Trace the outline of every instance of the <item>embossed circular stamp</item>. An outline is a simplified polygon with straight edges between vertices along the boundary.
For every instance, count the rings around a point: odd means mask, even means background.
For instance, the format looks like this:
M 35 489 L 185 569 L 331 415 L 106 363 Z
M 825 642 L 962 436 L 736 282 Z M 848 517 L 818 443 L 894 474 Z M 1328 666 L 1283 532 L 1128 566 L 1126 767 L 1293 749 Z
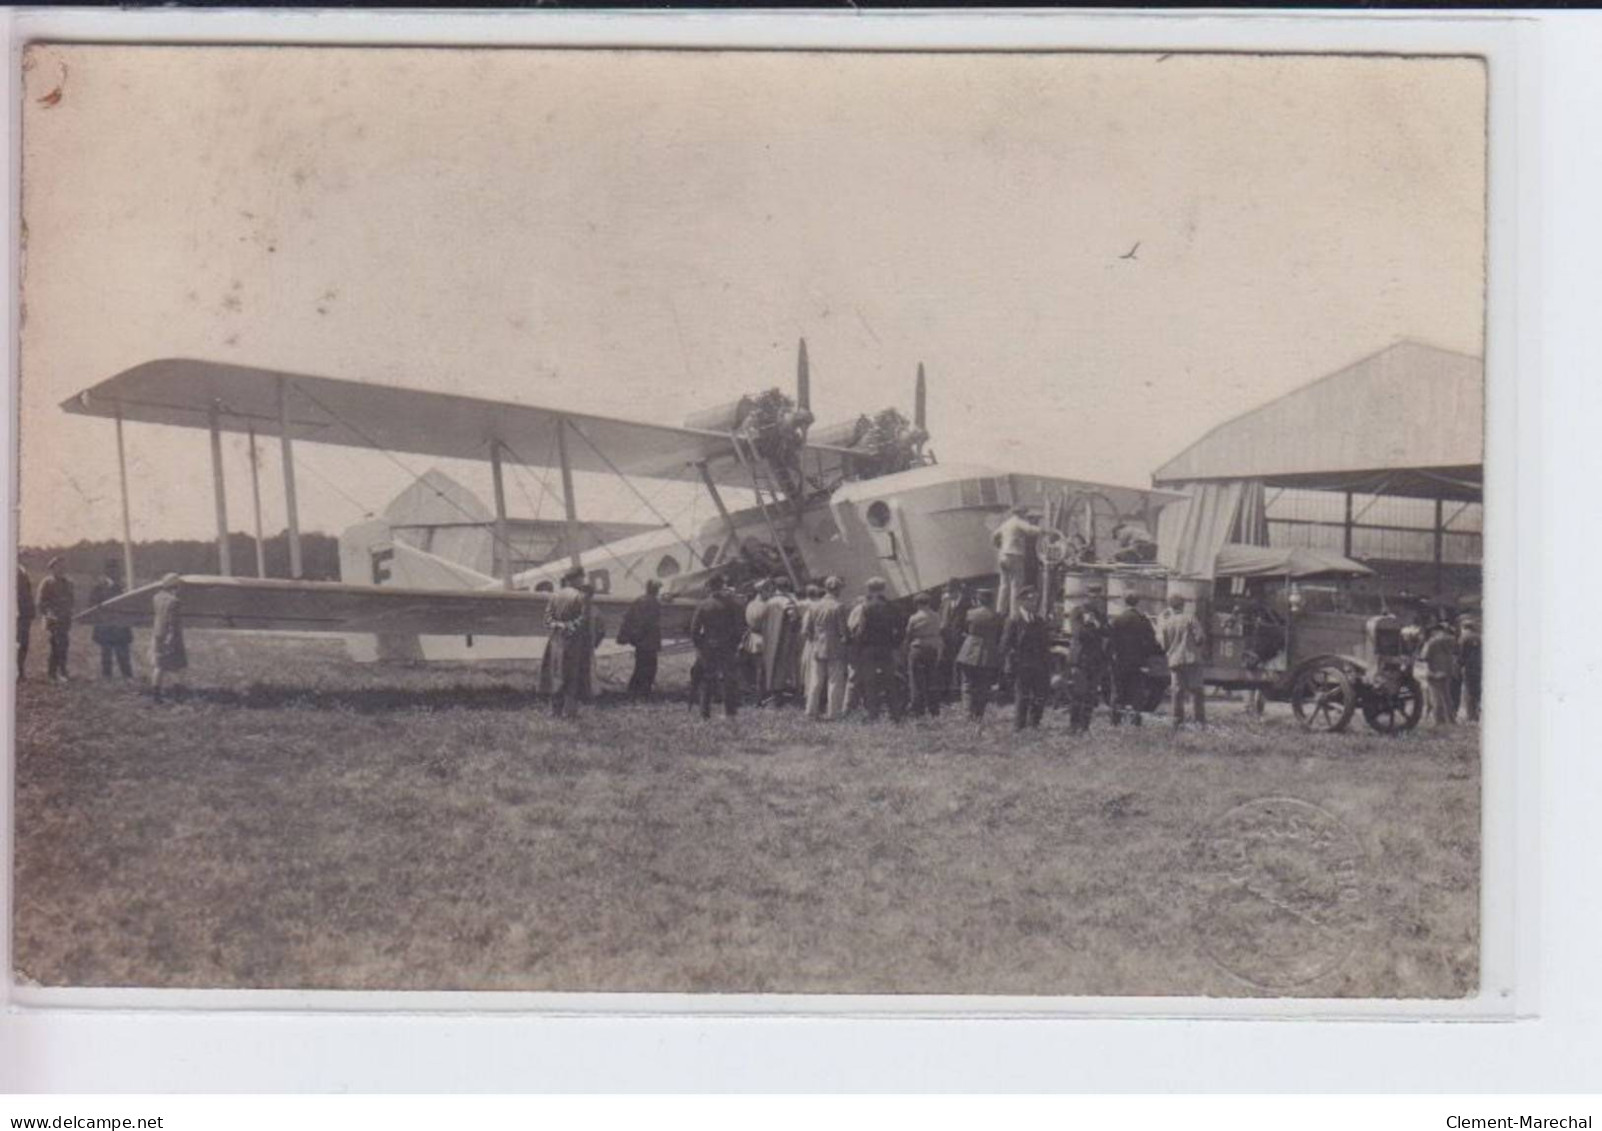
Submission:
M 1302 986 L 1336 970 L 1350 957 L 1367 918 L 1367 857 L 1353 833 L 1338 818 L 1314 804 L 1290 798 L 1262 798 L 1240 805 L 1198 831 L 1193 848 L 1194 878 L 1199 894 L 1198 923 L 1201 946 L 1221 968 L 1262 989 L 1281 990 Z

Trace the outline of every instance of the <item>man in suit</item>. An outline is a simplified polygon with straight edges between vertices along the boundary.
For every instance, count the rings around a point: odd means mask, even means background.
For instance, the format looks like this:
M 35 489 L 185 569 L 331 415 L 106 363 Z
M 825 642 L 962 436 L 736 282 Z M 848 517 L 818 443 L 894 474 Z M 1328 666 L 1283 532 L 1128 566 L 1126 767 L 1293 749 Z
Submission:
M 1143 724 L 1139 705 L 1147 664 L 1163 650 L 1151 621 L 1139 608 L 1139 597 L 1131 592 L 1123 597 L 1123 608 L 1113 616 L 1108 627 L 1108 649 L 1113 687 L 1112 722 L 1118 726 L 1126 712 L 1135 726 Z
M 983 717 L 1001 660 L 1000 641 L 1003 629 L 1003 619 L 990 607 L 993 591 L 982 589 L 976 595 L 976 605 L 966 613 L 963 640 L 955 660 L 966 692 L 969 716 L 976 721 Z
M 1033 586 L 1025 586 L 1017 591 L 1016 609 L 1007 619 L 1001 640 L 1000 651 L 1014 681 L 1014 729 L 1019 730 L 1040 725 L 1050 684 L 1052 625 L 1034 609 L 1037 593 Z
M 1070 620 L 1071 636 L 1068 659 L 1070 702 L 1070 734 L 1084 734 L 1089 732 L 1096 704 L 1100 698 L 1107 674 L 1106 633 L 1095 612 L 1087 607 L 1074 607 Z
M 855 635 L 862 681 L 863 701 L 870 721 L 877 720 L 883 707 L 888 707 L 892 721 L 901 722 L 902 705 L 896 678 L 895 665 L 896 654 L 904 636 L 902 621 L 885 596 L 886 580 L 875 576 L 866 583 L 867 596 L 861 610 L 860 625 Z
M 114 665 L 123 678 L 132 678 L 131 657 L 132 629 L 125 625 L 96 625 L 92 631 L 92 639 L 99 646 L 101 654 L 101 674 L 103 679 L 112 678 Z M 100 605 L 123 593 L 124 589 L 120 576 L 119 562 L 113 558 L 105 561 L 104 572 L 91 589 L 89 600 L 91 606 Z
M 37 606 L 44 619 L 49 644 L 48 677 L 53 680 L 63 682 L 68 680 L 68 655 L 72 617 L 75 607 L 75 595 L 71 580 L 65 575 L 63 558 L 55 557 L 48 564 L 49 574 L 41 583 L 38 593 Z
M 721 688 L 726 718 L 737 715 L 740 696 L 740 645 L 744 630 L 744 611 L 726 595 L 724 578 L 714 574 L 707 582 L 707 596 L 697 607 L 692 618 L 690 632 L 701 670 L 700 687 L 700 710 L 702 719 L 710 719 L 714 694 Z
M 811 647 L 812 681 L 807 704 L 807 714 L 813 718 L 839 719 L 844 711 L 848 664 L 846 626 L 847 612 L 838 599 L 843 585 L 839 578 L 831 576 L 825 580 L 823 596 L 817 600 L 807 614 L 804 631 Z
M 972 600 L 966 587 L 961 581 L 951 580 L 948 585 L 939 605 L 939 623 L 941 638 L 941 651 L 938 670 L 939 693 L 946 703 L 956 702 L 960 697 L 960 683 L 956 666 L 956 657 L 965 636 L 966 615 L 972 606 Z
M 618 633 L 617 643 L 634 648 L 634 666 L 628 686 L 628 693 L 631 698 L 649 698 L 654 686 L 662 640 L 661 625 L 660 580 L 648 579 L 645 584 L 645 593 L 631 604 L 625 614 Z
M 19 563 L 17 570 L 17 611 L 16 634 L 17 655 L 16 662 L 17 680 L 25 679 L 25 669 L 31 634 L 31 627 L 36 614 L 36 605 L 31 578 L 24 567 Z

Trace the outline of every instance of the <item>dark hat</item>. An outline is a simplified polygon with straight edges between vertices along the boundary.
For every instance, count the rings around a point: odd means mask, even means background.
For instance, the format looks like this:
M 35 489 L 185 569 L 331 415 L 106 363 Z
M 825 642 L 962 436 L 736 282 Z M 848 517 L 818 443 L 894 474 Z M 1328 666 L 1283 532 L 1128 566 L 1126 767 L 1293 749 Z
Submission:
M 562 574 L 561 580 L 564 584 L 572 582 L 578 582 L 583 580 L 585 576 L 585 570 L 580 566 L 574 566 Z

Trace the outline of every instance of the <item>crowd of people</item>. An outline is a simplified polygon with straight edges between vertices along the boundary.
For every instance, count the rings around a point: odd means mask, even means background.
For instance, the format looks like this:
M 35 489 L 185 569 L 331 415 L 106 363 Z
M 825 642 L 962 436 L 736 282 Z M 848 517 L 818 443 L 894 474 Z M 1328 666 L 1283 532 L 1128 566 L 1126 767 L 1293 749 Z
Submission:
M 27 569 L 19 564 L 17 572 L 17 679 L 25 681 L 34 621 L 42 618 L 48 649 L 46 677 L 53 682 L 68 682 L 72 619 L 77 606 L 75 587 L 66 573 L 64 559 L 55 556 L 47 565 L 47 574 L 35 591 Z M 187 667 L 178 573 L 165 574 L 153 600 L 149 662 L 151 695 L 159 702 L 174 675 Z M 99 648 L 101 678 L 133 679 L 132 651 L 133 631 L 127 625 L 97 624 L 91 631 L 91 641 Z M 107 558 L 102 574 L 91 586 L 87 603 L 90 608 L 102 604 L 125 592 L 119 561 Z
M 731 717 L 744 705 L 800 708 L 811 719 L 839 719 L 858 710 L 868 719 L 936 716 L 954 706 L 979 722 L 994 701 L 1011 702 L 1015 729 L 1038 728 L 1051 701 L 1067 699 L 1071 733 L 1088 732 L 1097 703 L 1109 699 L 1113 724 L 1142 721 L 1154 657 L 1161 657 L 1174 681 L 1173 718 L 1178 726 L 1190 701 L 1198 724 L 1205 722 L 1200 679 L 1203 638 L 1199 621 L 1178 601 L 1154 625 L 1132 594 L 1106 622 L 1089 606 L 1071 610 L 1069 639 L 1060 663 L 1053 656 L 1061 646 L 1056 624 L 1040 611 L 1036 587 L 1021 583 L 1005 612 L 996 590 L 952 583 L 942 592 L 915 595 L 910 615 L 888 599 L 885 579 L 872 577 L 854 599 L 837 576 L 798 589 L 788 576 L 771 577 L 742 592 L 715 574 L 693 613 L 689 633 L 696 652 L 690 680 L 690 707 L 709 719 L 718 704 Z M 572 570 L 549 607 L 552 710 L 563 715 L 585 697 L 579 688 L 587 665 L 582 656 L 600 638 L 584 599 L 582 573 Z M 660 589 L 654 584 L 629 609 L 616 639 L 635 649 L 635 666 L 628 685 L 630 697 L 647 697 L 653 690 L 662 638 Z
M 1480 718 L 1482 673 L 1482 641 L 1477 620 L 1469 615 L 1452 619 L 1423 618 L 1422 622 L 1404 629 L 1404 641 L 1414 656 L 1415 676 L 1422 688 L 1424 697 L 1423 719 L 1433 726 L 1448 726 L 1459 720 L 1476 723 Z
M 748 700 L 760 706 L 797 706 L 814 719 L 838 719 L 860 709 L 868 719 L 937 716 L 946 708 L 961 707 L 972 721 L 982 720 L 992 702 L 1010 700 L 1016 729 L 1038 727 L 1050 702 L 1066 700 L 1070 733 L 1088 732 L 1098 701 L 1109 703 L 1111 723 L 1142 725 L 1155 669 L 1168 673 L 1170 726 L 1205 725 L 1205 627 L 1177 594 L 1154 623 L 1131 593 L 1105 619 L 1089 604 L 1070 605 L 1065 643 L 1052 619 L 1041 613 L 1038 589 L 1001 569 L 1003 589 L 975 588 L 954 581 L 943 591 L 916 594 L 910 615 L 888 599 L 885 579 L 872 577 L 854 599 L 837 576 L 799 588 L 788 575 L 772 576 L 741 592 L 714 574 L 692 616 L 691 706 L 709 718 L 716 702 L 732 717 Z M 548 639 L 537 685 L 557 716 L 570 716 L 597 692 L 596 650 L 607 632 L 582 569 L 574 567 L 551 596 L 546 611 Z M 1427 619 L 1403 631 L 1424 697 L 1424 718 L 1437 727 L 1480 718 L 1482 642 L 1475 618 Z M 21 565 L 17 581 L 17 673 L 25 680 L 34 621 L 42 620 L 48 648 L 47 679 L 66 682 L 76 593 L 59 556 L 36 588 Z M 615 639 L 635 652 L 627 694 L 636 699 L 653 695 L 663 641 L 661 584 L 652 579 L 624 616 Z M 155 700 L 188 664 L 178 574 L 167 574 L 154 598 L 149 658 L 151 689 Z M 133 678 L 131 628 L 104 624 L 92 629 L 103 678 Z M 89 592 L 89 606 L 101 605 L 125 591 L 118 562 L 110 558 Z

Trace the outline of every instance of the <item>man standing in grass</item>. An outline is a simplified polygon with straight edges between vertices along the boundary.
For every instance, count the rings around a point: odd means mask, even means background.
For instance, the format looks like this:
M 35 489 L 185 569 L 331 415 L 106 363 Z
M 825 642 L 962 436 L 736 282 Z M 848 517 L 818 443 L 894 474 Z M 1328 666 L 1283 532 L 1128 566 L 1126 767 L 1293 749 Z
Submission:
M 24 567 L 19 563 L 17 570 L 16 673 L 19 681 L 25 679 L 25 670 L 31 635 L 31 628 L 36 612 L 35 598 L 31 578 Z
M 960 581 L 953 579 L 949 583 L 940 603 L 939 618 L 942 641 L 942 648 L 939 670 L 940 695 L 948 704 L 960 701 L 960 685 L 956 664 L 956 657 L 965 636 L 966 617 L 973 604 L 966 586 Z
M 38 609 L 43 616 L 49 645 L 48 678 L 62 682 L 68 681 L 68 653 L 70 641 L 70 630 L 75 604 L 75 597 L 71 580 L 65 575 L 63 558 L 55 557 L 48 563 L 49 574 L 40 585 L 37 602 Z
M 1450 684 L 1457 671 L 1456 645 L 1447 624 L 1437 622 L 1429 627 L 1428 636 L 1419 656 L 1426 666 L 1425 697 L 1426 714 L 1433 726 L 1444 727 L 1453 724 L 1450 692 Z
M 1031 585 L 1018 589 L 1016 609 L 1006 621 L 1001 643 L 1001 653 L 1014 681 L 1014 730 L 1040 726 L 1049 689 L 1052 635 L 1050 623 L 1034 609 L 1038 591 Z
M 915 717 L 926 715 L 938 717 L 944 690 L 941 673 L 944 644 L 941 618 L 934 610 L 934 601 L 930 593 L 919 593 L 914 601 L 915 609 L 906 626 L 908 679 L 910 687 L 910 713 Z
M 1163 652 L 1151 622 L 1138 606 L 1138 595 L 1130 592 L 1123 597 L 1124 608 L 1111 618 L 1108 630 L 1108 649 L 1111 666 L 1113 697 L 1112 723 L 1118 725 L 1126 711 L 1135 726 L 1142 724 L 1140 701 L 1146 666 L 1152 657 Z
M 977 722 L 983 717 L 1001 660 L 1000 639 L 1003 629 L 1003 619 L 989 606 L 994 592 L 982 588 L 976 595 L 976 605 L 966 613 L 963 641 L 956 657 L 956 664 L 966 691 L 969 716 Z
M 869 721 L 878 720 L 882 706 L 887 706 L 893 722 L 901 722 L 902 707 L 894 669 L 895 657 L 903 635 L 903 627 L 885 595 L 887 583 L 883 578 L 873 577 L 866 584 L 867 597 L 862 607 L 859 629 L 856 634 L 864 704 Z
M 559 589 L 551 596 L 546 613 L 548 635 L 540 682 L 543 689 L 550 689 L 553 716 L 570 717 L 576 713 L 576 703 L 582 691 L 586 666 L 589 662 L 591 625 L 587 616 L 587 598 L 581 587 L 585 575 L 582 567 L 573 567 L 562 576 Z
M 697 607 L 692 618 L 690 633 L 701 671 L 699 688 L 701 717 L 709 720 L 714 692 L 721 688 L 726 717 L 737 715 L 740 693 L 739 667 L 743 622 L 742 610 L 726 596 L 724 580 L 720 575 L 714 575 L 707 581 L 707 596 Z
M 1160 636 L 1170 672 L 1172 725 L 1176 732 L 1184 722 L 1186 698 L 1193 700 L 1195 720 L 1198 726 L 1205 726 L 1203 667 L 1205 642 L 1205 634 L 1195 615 L 1186 610 L 1184 596 L 1174 592 L 1168 596 L 1168 608 L 1161 617 Z
M 125 625 L 96 625 L 92 631 L 92 639 L 99 646 L 101 654 L 101 675 L 104 680 L 112 677 L 114 664 L 124 679 L 132 677 L 130 650 L 132 641 L 132 629 Z M 98 606 L 123 593 L 119 563 L 113 558 L 106 560 L 104 572 L 91 589 L 90 606 Z
M 154 700 L 158 703 L 162 702 L 164 681 L 167 674 L 181 672 L 187 668 L 187 655 L 183 632 L 182 609 L 179 596 L 180 578 L 177 573 L 168 573 L 163 577 L 152 605 L 153 613 L 151 635 L 151 687 Z
M 804 631 L 811 645 L 812 681 L 806 711 L 810 717 L 837 719 L 843 714 L 848 671 L 846 632 L 846 611 L 838 599 L 843 584 L 837 576 L 825 579 L 823 594 L 808 613 Z
M 633 699 L 649 698 L 654 687 L 662 638 L 661 629 L 660 580 L 650 579 L 645 582 L 645 593 L 630 605 L 619 628 L 617 643 L 634 648 L 634 666 L 628 686 L 628 694 Z

